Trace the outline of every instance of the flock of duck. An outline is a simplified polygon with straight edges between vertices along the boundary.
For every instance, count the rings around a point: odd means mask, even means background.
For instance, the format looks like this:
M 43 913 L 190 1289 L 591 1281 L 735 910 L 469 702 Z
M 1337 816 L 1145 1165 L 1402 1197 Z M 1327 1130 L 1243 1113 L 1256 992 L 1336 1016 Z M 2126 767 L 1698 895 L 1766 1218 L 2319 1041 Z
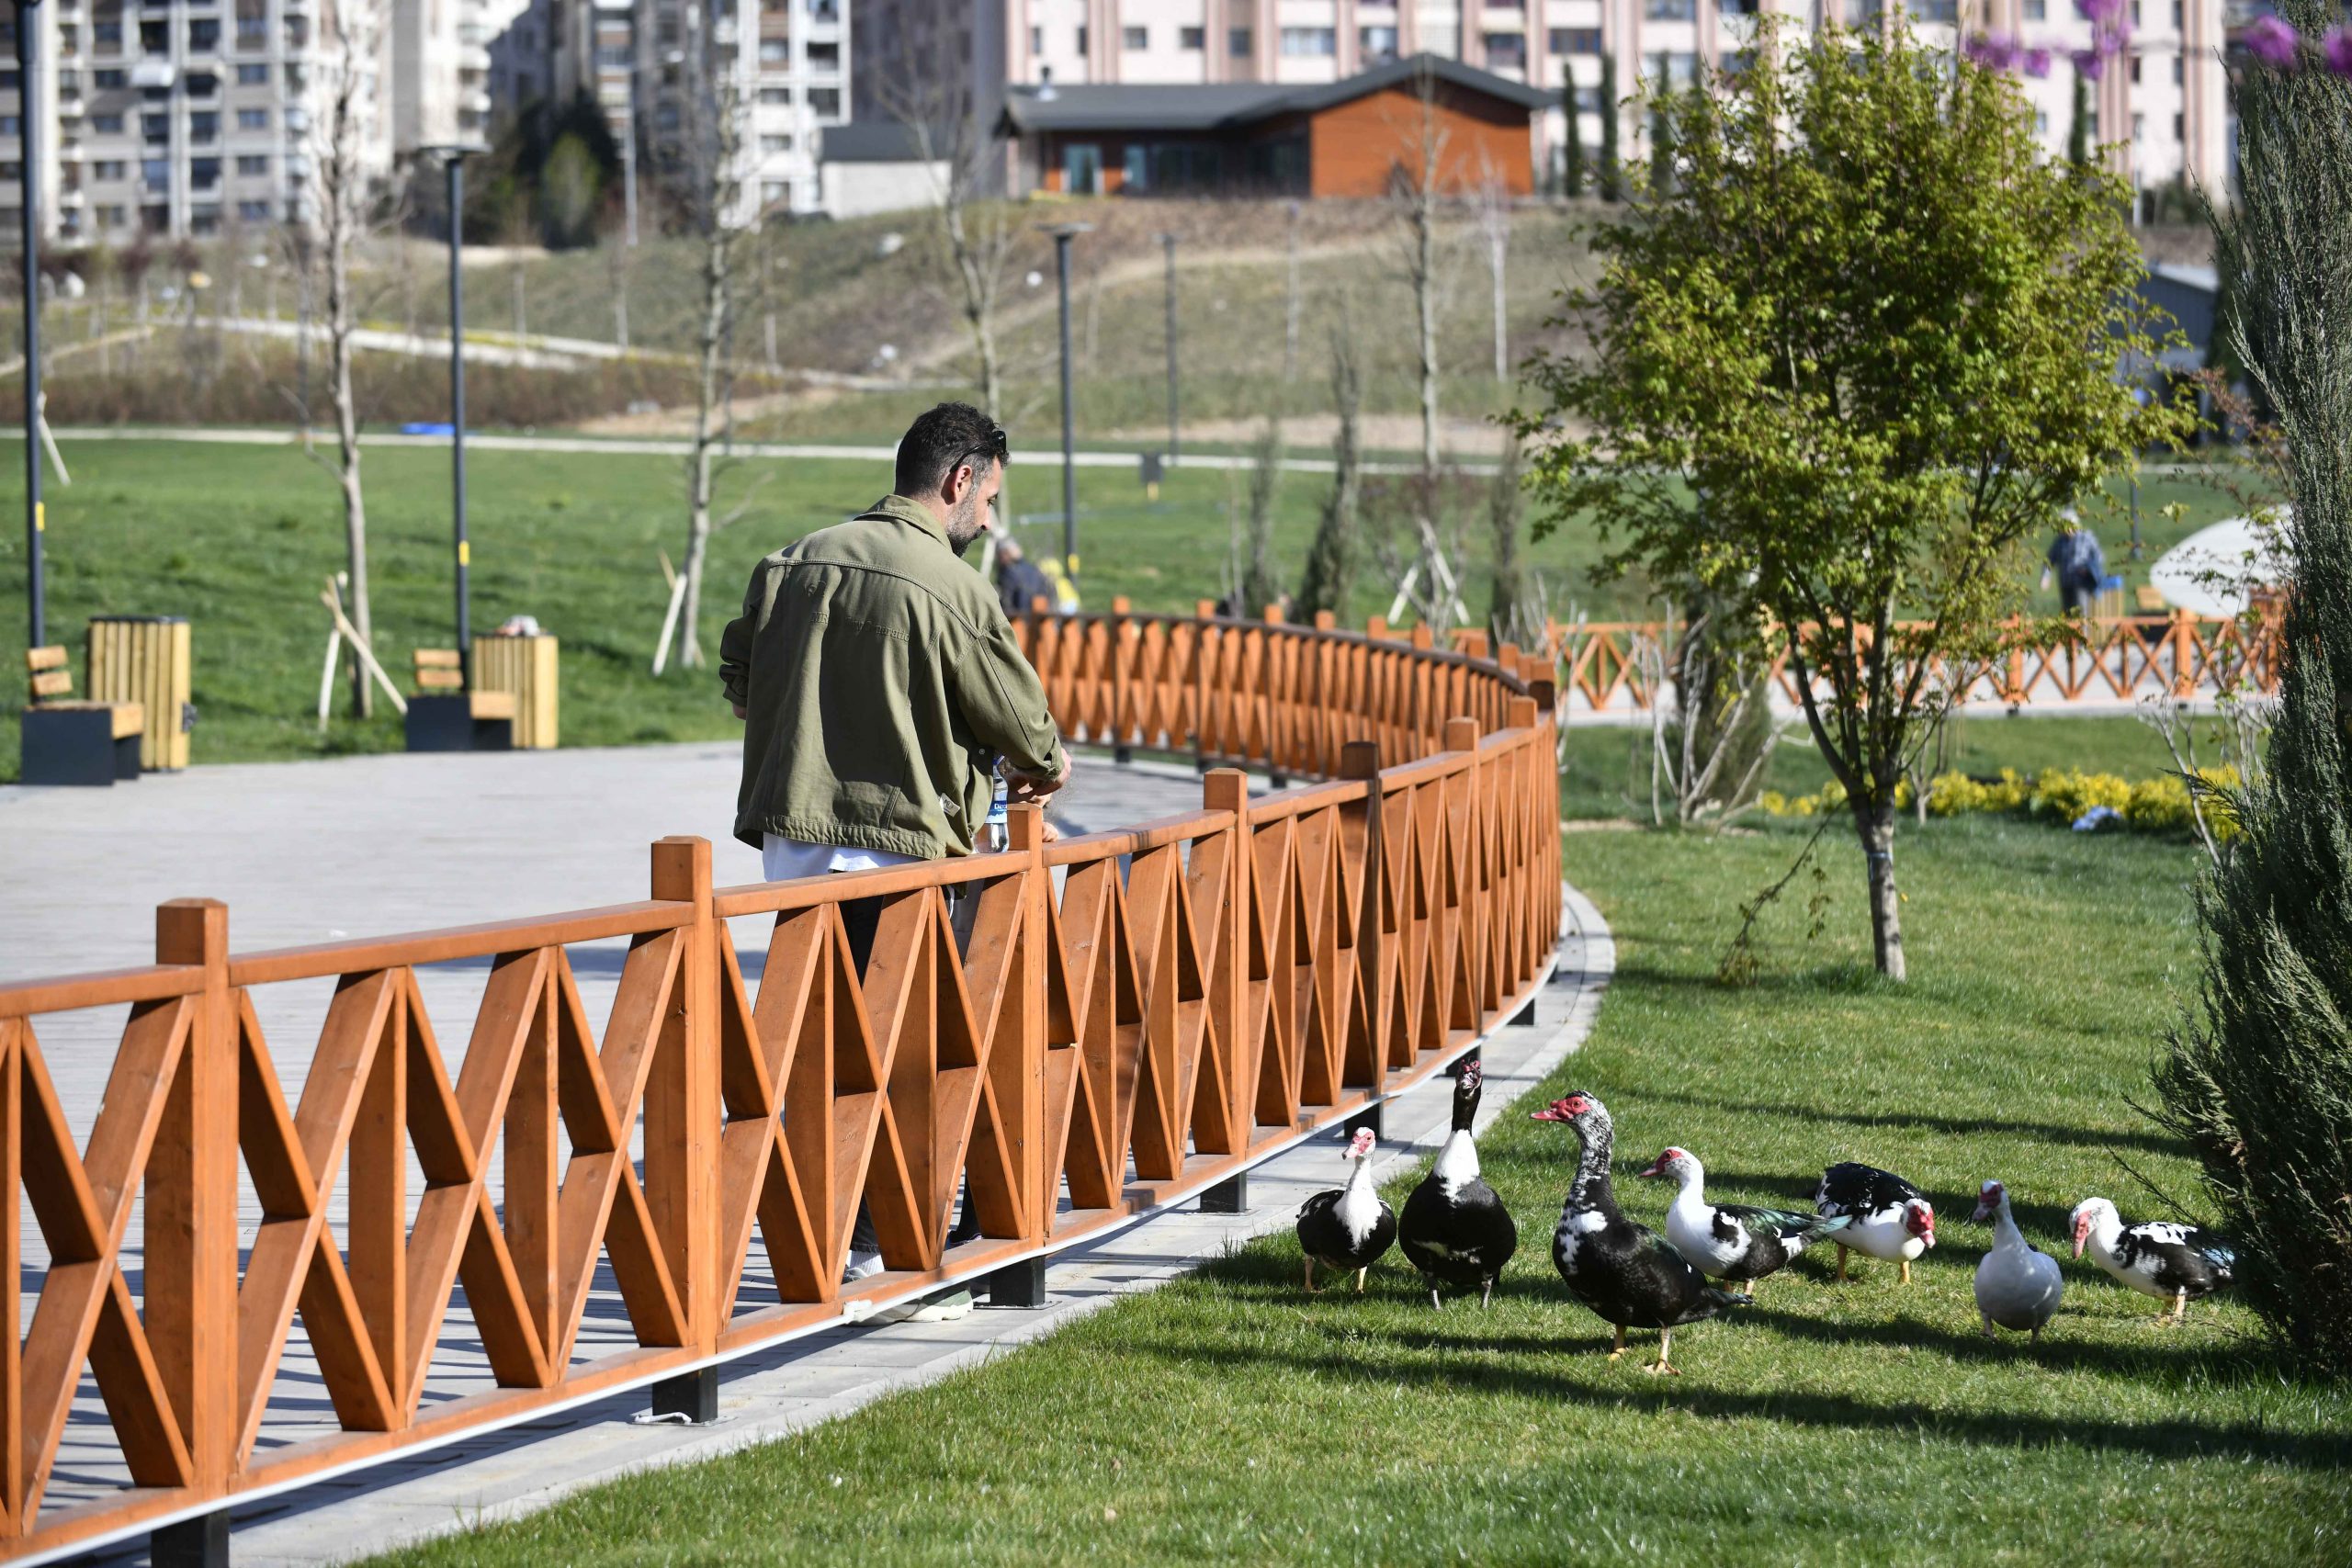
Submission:
M 1629 1327 L 1660 1331 L 1658 1357 L 1648 1371 L 1675 1373 L 1668 1358 L 1672 1330 L 1754 1301 L 1757 1284 L 1819 1241 L 1836 1244 L 1839 1281 L 1854 1251 L 1897 1263 L 1907 1285 L 1911 1261 L 1936 1243 L 1934 1209 L 1917 1186 L 1890 1172 L 1850 1161 L 1825 1171 L 1811 1213 L 1707 1202 L 1701 1160 L 1679 1147 L 1668 1147 L 1639 1176 L 1673 1181 L 1679 1189 L 1662 1235 L 1630 1219 L 1616 1205 L 1611 1180 L 1612 1122 L 1600 1100 L 1578 1091 L 1532 1113 L 1532 1119 L 1570 1126 L 1582 1149 L 1554 1237 L 1552 1257 L 1570 1295 L 1616 1328 L 1611 1360 L 1624 1352 Z M 1346 1186 L 1311 1196 L 1296 1219 L 1307 1291 L 1316 1292 L 1317 1268 L 1353 1275 L 1360 1293 L 1370 1265 L 1397 1244 L 1439 1307 L 1445 1289 L 1478 1291 L 1483 1307 L 1518 1244 L 1518 1229 L 1499 1196 L 1482 1179 L 1472 1129 L 1484 1082 L 1480 1063 L 1464 1062 L 1455 1086 L 1451 1133 L 1431 1170 L 1408 1196 L 1400 1217 L 1379 1196 L 1371 1178 L 1372 1131 L 1358 1130 L 1343 1156 L 1354 1164 Z M 2072 1212 L 2074 1247 L 2122 1283 L 2170 1304 L 2159 1322 L 2182 1322 L 2188 1303 L 2232 1283 L 2233 1251 L 2225 1240 L 2199 1227 L 2165 1222 L 2125 1225 L 2111 1201 L 2091 1197 Z M 1984 1335 L 2001 1327 L 2038 1337 L 2058 1307 L 2064 1281 L 2058 1260 L 2030 1246 L 2016 1224 L 2004 1183 L 1984 1182 L 1973 1220 L 1994 1223 L 1996 1241 L 1978 1266 L 1973 1289 Z

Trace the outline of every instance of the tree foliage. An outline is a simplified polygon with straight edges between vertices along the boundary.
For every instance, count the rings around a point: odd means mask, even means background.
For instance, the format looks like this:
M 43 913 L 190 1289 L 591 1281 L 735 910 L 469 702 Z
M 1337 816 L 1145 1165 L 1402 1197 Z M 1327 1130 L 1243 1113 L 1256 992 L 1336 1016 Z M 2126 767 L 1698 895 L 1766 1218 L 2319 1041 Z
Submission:
M 1902 24 L 1884 37 L 1826 28 L 1804 42 L 1769 29 L 1749 69 L 1666 101 L 1676 165 L 1669 189 L 1635 189 L 1626 219 L 1597 228 L 1600 281 L 1566 294 L 1557 325 L 1583 331 L 1597 348 L 1592 358 L 1538 357 L 1532 377 L 1542 404 L 1519 415 L 1523 434 L 1548 438 L 1534 468 L 1553 525 L 1587 512 L 1598 521 L 1616 567 L 1754 603 L 1789 637 L 1788 659 L 1815 740 L 1850 802 L 1870 875 L 1877 964 L 1893 977 L 1905 972 L 1892 853 L 1895 784 L 1940 701 L 1939 669 L 1989 656 L 2025 581 L 2018 547 L 2137 447 L 2183 428 L 2174 406 L 2139 404 L 2117 367 L 2150 362 L 2157 348 L 2133 289 L 2144 269 L 2112 179 L 2044 163 L 2018 86 L 1998 73 L 1921 53 Z
M 2174 1036 L 2156 1065 L 2163 1119 L 2195 1146 L 2227 1224 L 2241 1241 L 2241 1275 L 2253 1303 L 2277 1333 L 2320 1371 L 2352 1372 L 2352 823 L 2346 809 L 2352 795 L 2352 298 L 2341 276 L 2352 240 L 2352 82 L 2318 68 L 2314 46 L 2334 17 L 2321 0 L 2281 0 L 2278 12 L 2303 35 L 2302 68 L 2248 65 L 2239 94 L 2241 194 L 2236 212 L 2218 228 L 2226 275 L 2233 279 L 2224 323 L 2233 352 L 2277 412 L 2292 507 L 2287 532 L 2292 559 L 2279 694 L 2265 776 L 2228 803 L 2241 829 L 2198 894 L 2207 953 L 2199 1012 Z

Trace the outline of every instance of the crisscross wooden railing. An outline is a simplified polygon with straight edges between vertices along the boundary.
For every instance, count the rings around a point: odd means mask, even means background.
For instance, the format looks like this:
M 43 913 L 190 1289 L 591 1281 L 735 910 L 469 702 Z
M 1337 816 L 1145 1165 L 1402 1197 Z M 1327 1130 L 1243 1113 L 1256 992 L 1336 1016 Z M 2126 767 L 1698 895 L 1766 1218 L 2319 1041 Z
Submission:
M 162 906 L 152 967 L 0 986 L 0 1263 L 26 1281 L 0 1310 L 0 1557 L 51 1557 L 711 1364 L 955 1280 L 989 1277 L 1193 1194 L 1435 1070 L 1528 1002 L 1549 965 L 1560 906 L 1551 698 L 1516 666 L 1311 627 L 1118 615 L 1027 621 L 1021 629 L 1071 736 L 1329 778 L 1251 800 L 1240 772 L 1210 771 L 1197 813 L 1049 845 L 1034 807 L 1015 811 L 1008 852 L 846 876 L 715 889 L 707 841 L 680 837 L 653 845 L 649 899 L 535 919 L 232 955 L 227 908 L 200 899 Z M 51 1074 L 79 1039 L 113 1055 L 101 1104 L 76 1107 Z M 844 1286 L 842 1269 L 862 1197 L 888 1271 Z M 854 964 L 842 906 L 850 897 L 881 900 L 870 963 Z M 957 1191 L 967 1191 L 982 1238 L 948 1245 Z M 947 896 L 962 884 L 976 905 L 960 941 Z M 741 955 L 730 920 L 766 929 Z
M 2086 617 L 2071 623 L 2009 623 L 2006 651 L 1991 660 L 1959 663 L 1938 660 L 1930 677 L 1963 703 L 2054 708 L 2067 704 L 2133 702 L 2158 695 L 2185 700 L 2232 694 L 2275 694 L 2279 672 L 2281 619 L 2274 608 L 2245 617 L 2204 617 L 2182 609 L 2150 615 Z M 1665 645 L 1677 630 L 1664 622 L 1553 623 L 1544 641 L 1557 667 L 1554 677 L 1571 711 L 1599 714 L 1648 712 L 1671 654 Z M 1779 698 L 1793 708 L 1800 699 L 1784 645 L 1770 671 Z M 1487 639 L 1482 632 L 1462 629 L 1450 639 L 1458 650 L 1482 655 Z

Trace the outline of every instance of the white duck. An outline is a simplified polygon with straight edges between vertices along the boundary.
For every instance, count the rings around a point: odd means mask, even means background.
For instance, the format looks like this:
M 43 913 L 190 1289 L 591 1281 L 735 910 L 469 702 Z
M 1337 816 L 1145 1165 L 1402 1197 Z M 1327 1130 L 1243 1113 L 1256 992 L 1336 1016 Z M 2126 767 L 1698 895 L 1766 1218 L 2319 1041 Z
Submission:
M 2200 1227 L 2164 1221 L 2126 1225 L 2112 1201 L 2094 1196 L 2078 1204 L 2072 1216 L 2075 1257 L 2083 1257 L 2086 1247 L 2098 1266 L 2120 1282 L 2172 1305 L 2156 1322 L 2177 1324 L 2184 1322 L 2187 1303 L 2233 1283 L 2235 1247 L 2222 1236 Z
M 2043 1326 L 2056 1312 L 2063 1289 L 2063 1272 L 2057 1260 L 2029 1245 L 2014 1222 L 2006 1188 L 1997 1179 L 1984 1182 L 1973 1218 L 1977 1223 L 1994 1220 L 1996 1242 L 1979 1264 L 1973 1281 L 1984 1336 L 1995 1338 L 1995 1325 L 2030 1333 L 2035 1344 Z

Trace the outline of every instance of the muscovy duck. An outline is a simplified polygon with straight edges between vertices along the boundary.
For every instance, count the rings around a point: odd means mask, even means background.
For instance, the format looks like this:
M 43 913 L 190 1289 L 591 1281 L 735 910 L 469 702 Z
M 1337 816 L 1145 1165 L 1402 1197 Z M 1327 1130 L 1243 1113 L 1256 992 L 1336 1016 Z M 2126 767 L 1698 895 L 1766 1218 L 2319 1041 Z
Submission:
M 1373 1181 L 1369 1158 L 1376 1139 L 1370 1127 L 1357 1130 L 1342 1156 L 1353 1164 L 1346 1187 L 1315 1193 L 1298 1211 L 1296 1231 L 1305 1257 L 1306 1290 L 1316 1292 L 1316 1266 L 1355 1274 L 1355 1293 L 1362 1293 L 1368 1266 L 1385 1254 L 1395 1241 L 1397 1226 L 1395 1212 L 1379 1196 Z
M 1984 1183 L 1973 1219 L 1980 1223 L 1991 1218 L 1995 1224 L 1996 1243 L 1981 1260 L 1974 1278 L 1974 1290 L 1985 1337 L 1996 1337 L 1994 1325 L 2028 1333 L 2036 1344 L 2042 1327 L 2056 1312 L 2063 1290 L 2063 1272 L 2057 1260 L 2028 1244 L 2014 1222 L 2004 1183 L 1989 1180 Z
M 1676 1373 L 1668 1359 L 1673 1328 L 1710 1318 L 1724 1308 L 1747 1304 L 1747 1296 L 1715 1288 L 1663 1237 L 1625 1217 L 1615 1203 L 1610 1173 L 1612 1123 L 1603 1104 L 1579 1090 L 1532 1114 L 1532 1119 L 1567 1124 L 1577 1133 L 1582 1145 L 1577 1168 L 1554 1239 L 1552 1258 L 1571 1295 L 1616 1328 L 1611 1359 L 1623 1354 L 1627 1327 L 1658 1328 L 1661 1334 L 1658 1359 L 1646 1369 L 1651 1374 Z
M 1431 1170 L 1408 1197 L 1396 1230 L 1400 1246 L 1429 1288 L 1433 1307 L 1442 1307 L 1441 1287 L 1479 1288 L 1482 1308 L 1489 1303 L 1496 1280 L 1517 1247 L 1517 1228 L 1502 1201 L 1482 1179 L 1472 1130 L 1483 1084 L 1483 1065 L 1476 1059 L 1464 1063 L 1455 1084 L 1451 1133 Z
M 2078 1203 L 2071 1217 L 2075 1258 L 2081 1258 L 2087 1246 L 2097 1264 L 2114 1279 L 2145 1294 L 2173 1303 L 2171 1312 L 2159 1314 L 2158 1324 L 2183 1322 L 2188 1301 L 2203 1297 L 2233 1283 L 2234 1247 L 2224 1238 L 2200 1227 L 2164 1221 L 2124 1225 L 2113 1202 L 2095 1196 Z
M 1851 1216 L 1811 1214 L 1759 1206 L 1708 1203 L 1704 1195 L 1704 1168 L 1697 1156 L 1679 1147 L 1668 1147 L 1639 1178 L 1672 1179 L 1679 1184 L 1679 1193 L 1667 1216 L 1666 1237 L 1683 1258 L 1708 1277 L 1745 1284 L 1752 1301 L 1756 1281 L 1785 1266 L 1814 1242 L 1851 1225 Z
M 1899 1263 L 1901 1282 L 1910 1283 L 1910 1261 L 1936 1244 L 1933 1208 L 1915 1185 L 1890 1172 L 1855 1161 L 1834 1165 L 1825 1172 L 1815 1197 L 1816 1211 L 1826 1217 L 1849 1216 L 1853 1224 L 1838 1235 L 1838 1258 L 1836 1277 L 1840 1282 L 1848 1279 L 1848 1253 L 1851 1249 Z

